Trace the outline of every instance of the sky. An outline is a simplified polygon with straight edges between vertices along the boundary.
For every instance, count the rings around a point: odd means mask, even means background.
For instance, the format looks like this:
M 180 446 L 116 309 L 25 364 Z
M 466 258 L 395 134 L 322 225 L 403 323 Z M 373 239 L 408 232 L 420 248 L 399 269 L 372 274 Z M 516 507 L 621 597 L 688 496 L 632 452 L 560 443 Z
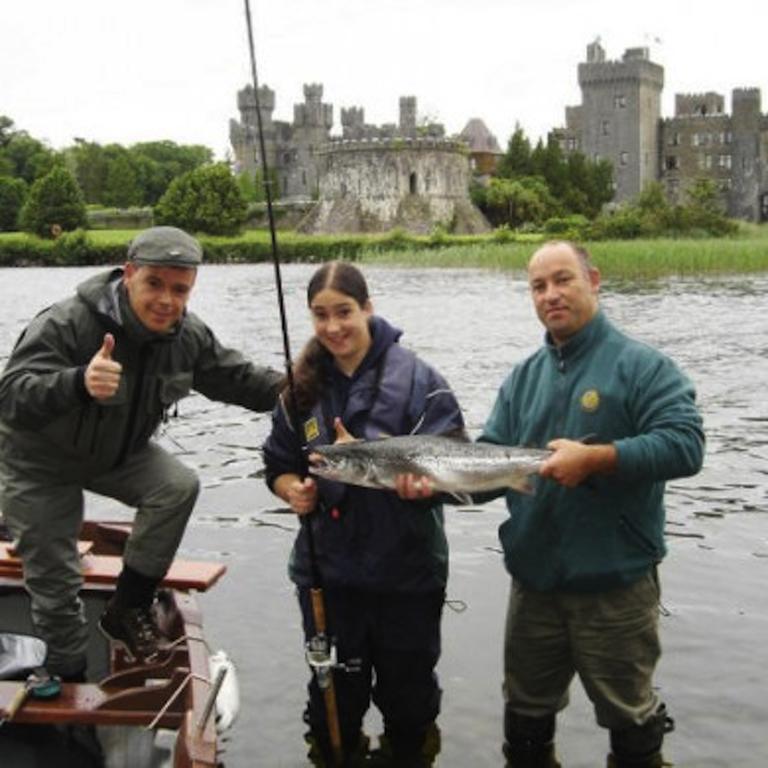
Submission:
M 324 103 L 333 104 L 334 132 L 340 134 L 340 107 L 363 106 L 367 124 L 397 123 L 399 96 L 416 96 L 419 119 L 442 122 L 448 134 L 459 133 L 470 118 L 481 117 L 504 148 L 518 122 L 533 142 L 564 122 L 564 106 L 581 103 L 576 66 L 586 58 L 586 46 L 599 37 L 609 59 L 620 59 L 626 47 L 648 46 L 651 59 L 665 67 L 662 116 L 673 116 L 674 94 L 713 91 L 724 94 L 728 112 L 734 87 L 760 87 L 763 113 L 768 112 L 768 66 L 764 65 L 766 0 L 731 0 L 717 9 L 675 0 L 479 0 L 250 0 L 259 83 L 276 91 L 274 119 L 292 121 L 294 104 L 303 102 L 304 83 L 322 83 Z M 251 81 L 244 0 L 3 0 L 0 9 L 0 114 L 56 149 L 71 145 L 76 137 L 104 144 L 168 139 L 181 144 L 204 144 L 223 160 L 229 152 L 229 120 L 238 117 L 236 92 Z

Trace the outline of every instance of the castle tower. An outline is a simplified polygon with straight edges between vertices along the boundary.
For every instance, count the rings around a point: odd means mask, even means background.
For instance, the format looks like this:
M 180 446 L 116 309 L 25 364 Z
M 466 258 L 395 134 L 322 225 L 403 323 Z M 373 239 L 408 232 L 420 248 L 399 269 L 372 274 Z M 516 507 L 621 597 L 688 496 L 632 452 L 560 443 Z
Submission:
M 294 105 L 294 119 L 292 124 L 290 145 L 285 148 L 280 179 L 282 197 L 300 200 L 308 200 L 317 195 L 318 187 L 317 161 L 315 155 L 317 148 L 328 142 L 333 121 L 333 105 L 322 103 L 323 89 L 322 84 L 312 83 L 303 85 L 304 103 Z
M 416 98 L 412 96 L 404 96 L 399 98 L 399 132 L 402 137 L 416 137 L 417 105 Z
M 252 85 L 247 85 L 237 93 L 238 110 L 240 114 L 240 121 L 230 120 L 230 139 L 235 157 L 235 173 L 248 173 L 252 176 L 261 165 L 261 160 L 257 151 L 258 133 L 258 122 L 255 97 Z M 275 93 L 265 85 L 259 87 L 258 97 L 265 142 L 268 167 L 274 167 L 276 156 L 276 130 L 272 117 L 275 106 Z
M 761 134 L 761 97 L 760 90 L 756 88 L 737 88 L 732 91 L 732 148 L 733 182 L 731 192 L 731 215 L 750 220 L 764 220 L 762 208 L 765 190 L 762 183 L 766 168 L 765 146 L 761 151 L 761 143 L 758 138 Z
M 606 60 L 604 48 L 596 41 L 587 47 L 587 61 L 578 66 L 578 79 L 582 94 L 580 150 L 590 159 L 608 159 L 613 165 L 617 201 L 625 201 L 637 195 L 646 183 L 657 179 L 659 163 L 660 100 L 664 77 L 663 67 L 650 61 L 648 48 L 631 48 L 626 50 L 621 61 Z

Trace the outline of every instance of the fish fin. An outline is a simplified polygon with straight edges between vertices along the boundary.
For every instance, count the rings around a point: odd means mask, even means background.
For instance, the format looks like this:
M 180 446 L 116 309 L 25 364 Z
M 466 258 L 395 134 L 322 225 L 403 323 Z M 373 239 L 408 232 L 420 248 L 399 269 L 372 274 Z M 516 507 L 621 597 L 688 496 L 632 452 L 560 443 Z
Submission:
M 454 498 L 463 506 L 473 506 L 474 502 L 470 494 L 466 493 L 458 492 L 451 492 L 450 495 Z
M 536 487 L 534 483 L 527 479 L 524 483 L 513 488 L 523 494 L 528 495 L 534 495 L 536 491 Z

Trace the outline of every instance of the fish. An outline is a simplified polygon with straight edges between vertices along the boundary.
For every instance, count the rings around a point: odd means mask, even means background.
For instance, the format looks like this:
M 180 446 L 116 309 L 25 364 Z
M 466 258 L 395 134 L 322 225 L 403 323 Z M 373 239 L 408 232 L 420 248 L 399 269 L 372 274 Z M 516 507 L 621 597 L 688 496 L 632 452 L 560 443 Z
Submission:
M 216 729 L 218 733 L 222 733 L 230 728 L 237 718 L 240 708 L 240 690 L 235 665 L 225 651 L 221 649 L 209 655 L 209 665 L 211 681 L 215 681 L 219 673 L 223 673 L 223 679 L 215 699 L 216 719 Z
M 530 477 L 536 474 L 543 463 L 553 452 L 549 450 L 466 441 L 461 439 L 435 435 L 406 435 L 366 441 L 362 440 L 312 447 L 309 472 L 319 477 L 357 486 L 380 489 L 394 489 L 397 475 L 410 474 L 429 477 L 434 490 L 450 494 L 463 503 L 472 503 L 470 494 L 507 488 L 523 493 L 533 493 L 533 488 Z

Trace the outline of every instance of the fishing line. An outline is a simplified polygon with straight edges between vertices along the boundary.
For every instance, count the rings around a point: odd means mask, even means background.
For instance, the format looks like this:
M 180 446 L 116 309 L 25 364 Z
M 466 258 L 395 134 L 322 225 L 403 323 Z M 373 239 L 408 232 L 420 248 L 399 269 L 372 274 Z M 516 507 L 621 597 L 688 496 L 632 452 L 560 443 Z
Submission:
M 273 208 L 270 175 L 267 160 L 260 104 L 252 19 L 249 0 L 244 0 L 258 138 L 270 234 L 272 256 L 281 327 L 289 404 L 288 411 L 291 424 L 297 439 L 301 477 L 307 476 L 307 442 L 299 418 L 288 330 Z M 307 656 L 318 684 L 323 692 L 329 736 L 336 764 L 341 764 L 343 755 L 339 720 L 331 666 L 326 663 L 326 659 L 335 659 L 335 649 L 326 634 L 326 617 L 321 576 L 317 562 L 313 531 L 307 516 L 301 516 L 301 525 L 307 541 L 311 578 L 310 594 L 315 632 L 308 645 Z M 312 664 L 311 658 L 316 659 L 316 665 Z M 310 648 L 314 655 L 310 658 Z M 322 649 L 324 656 L 320 658 Z

